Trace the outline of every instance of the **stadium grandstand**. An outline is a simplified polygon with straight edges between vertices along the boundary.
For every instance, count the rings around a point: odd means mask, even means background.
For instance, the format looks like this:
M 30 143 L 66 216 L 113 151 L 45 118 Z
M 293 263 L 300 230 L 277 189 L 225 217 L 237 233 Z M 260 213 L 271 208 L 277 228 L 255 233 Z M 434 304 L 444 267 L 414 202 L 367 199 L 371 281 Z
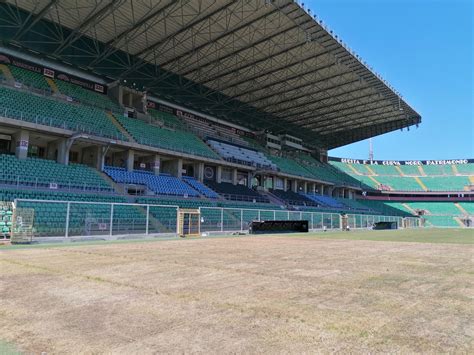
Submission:
M 312 229 L 370 228 L 377 221 L 395 221 L 399 227 L 471 227 L 474 213 L 474 160 L 428 161 L 371 161 L 328 157 L 328 150 L 421 123 L 421 116 L 385 81 L 318 20 L 295 1 L 162 1 L 158 4 L 128 0 L 120 1 L 76 2 L 43 0 L 0 2 L 0 234 L 7 239 L 13 235 L 48 238 L 178 234 L 183 226 L 180 211 L 200 214 L 200 233 L 246 231 L 253 220 L 306 219 Z

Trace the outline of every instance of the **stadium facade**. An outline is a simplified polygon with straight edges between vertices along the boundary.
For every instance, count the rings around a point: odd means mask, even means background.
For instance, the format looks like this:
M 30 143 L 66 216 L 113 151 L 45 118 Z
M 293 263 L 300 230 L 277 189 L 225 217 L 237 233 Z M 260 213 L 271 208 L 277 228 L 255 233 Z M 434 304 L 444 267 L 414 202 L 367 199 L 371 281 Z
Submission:
M 422 122 L 419 115 L 405 100 L 326 27 L 294 1 L 165 1 L 152 5 L 132 0 L 99 2 L 39 1 L 7 1 L 0 4 L 0 124 L 2 232 L 6 237 L 15 231 L 45 237 L 178 233 L 180 228 L 191 228 L 192 211 L 199 211 L 198 227 L 204 232 L 246 230 L 250 221 L 258 219 L 309 219 L 312 229 L 349 227 L 368 228 L 378 220 L 395 220 L 401 226 L 471 227 L 473 207 L 474 167 L 473 160 L 389 162 L 328 158 L 327 150 Z M 180 210 L 189 212 L 187 221 L 180 221 Z

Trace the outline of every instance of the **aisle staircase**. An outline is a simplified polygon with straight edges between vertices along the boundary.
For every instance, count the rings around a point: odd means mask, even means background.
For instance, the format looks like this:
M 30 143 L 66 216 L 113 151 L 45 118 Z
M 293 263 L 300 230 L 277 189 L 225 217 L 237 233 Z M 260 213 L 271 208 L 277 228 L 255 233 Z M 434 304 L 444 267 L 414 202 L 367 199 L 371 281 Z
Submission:
M 403 203 L 402 206 L 413 214 L 416 215 L 417 215 L 416 211 L 406 203 Z
M 10 70 L 7 65 L 3 64 L 0 64 L 0 69 L 3 73 L 3 74 L 8 81 L 14 81 L 14 78 Z
M 399 172 L 400 176 L 405 176 L 405 175 L 401 169 L 399 165 L 398 167 L 396 164 L 395 169 Z
M 462 214 L 466 215 L 470 214 L 458 203 L 454 203 L 455 206 L 460 210 Z
M 417 167 L 422 177 L 423 176 L 427 176 L 423 169 L 424 168 L 420 165 L 417 166 Z
M 46 77 L 45 78 L 46 82 L 47 82 L 51 89 L 54 93 L 59 93 L 59 90 L 56 84 L 53 79 Z
M 374 171 L 369 165 L 365 165 L 366 169 L 369 171 L 370 175 L 377 175 Z
M 353 165 L 348 163 L 347 166 L 357 175 L 361 175 L 361 174 Z
M 136 141 L 130 134 L 120 123 L 111 112 L 106 112 L 107 115 L 110 120 L 123 135 L 127 138 L 129 142 L 137 143 Z
M 419 177 L 414 177 L 414 178 L 420 186 L 424 191 L 428 191 L 428 189 L 424 183 L 423 183 Z
M 459 175 L 459 172 L 456 165 L 451 165 L 452 170 L 455 175 Z

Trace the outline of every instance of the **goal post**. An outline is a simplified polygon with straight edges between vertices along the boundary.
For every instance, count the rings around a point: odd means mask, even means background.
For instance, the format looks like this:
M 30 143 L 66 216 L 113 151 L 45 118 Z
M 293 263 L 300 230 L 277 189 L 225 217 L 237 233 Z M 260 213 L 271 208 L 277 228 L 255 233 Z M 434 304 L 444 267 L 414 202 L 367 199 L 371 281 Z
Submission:
M 24 243 L 32 243 L 34 236 L 34 223 L 35 211 L 33 208 L 19 207 L 15 202 L 12 205 L 13 208 L 11 233 L 10 237 L 11 243 L 17 244 Z
M 199 209 L 178 209 L 178 225 L 177 227 L 178 235 L 182 237 L 195 237 L 200 236 L 200 226 L 201 222 L 200 211 Z

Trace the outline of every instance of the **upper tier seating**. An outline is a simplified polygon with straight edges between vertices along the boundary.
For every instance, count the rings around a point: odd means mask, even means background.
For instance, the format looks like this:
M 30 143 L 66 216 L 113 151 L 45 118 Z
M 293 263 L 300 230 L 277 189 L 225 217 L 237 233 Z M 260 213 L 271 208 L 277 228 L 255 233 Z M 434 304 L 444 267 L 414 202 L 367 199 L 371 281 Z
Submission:
M 459 173 L 459 174 L 466 175 L 474 175 L 474 163 L 469 163 L 467 164 L 462 164 L 456 165 L 456 168 Z
M 423 190 L 419 183 L 412 177 L 398 177 L 380 176 L 376 176 L 376 180 L 382 184 L 392 187 L 394 190 L 403 191 L 423 191 Z
M 278 198 L 286 202 L 287 204 L 297 206 L 311 206 L 318 207 L 319 203 L 316 202 L 309 198 L 308 198 L 301 194 L 293 192 L 294 191 L 286 191 L 282 190 L 274 189 L 269 191 Z
M 49 85 L 42 74 L 27 70 L 16 66 L 11 65 L 7 67 L 9 68 L 15 80 L 16 81 L 29 86 L 32 86 L 39 89 L 44 90 L 51 92 L 51 89 Z
M 428 214 L 441 215 L 460 215 L 461 211 L 456 207 L 454 203 L 450 202 L 410 202 L 406 204 L 414 210 L 424 210 L 428 212 Z
M 31 93 L 8 88 L 4 87 L 0 87 L 0 111 L 8 117 L 50 126 L 58 127 L 80 132 L 84 132 L 95 135 L 126 141 L 126 139 L 118 129 L 113 124 L 107 116 L 105 112 L 95 108 L 78 104 L 65 102 L 48 97 L 40 96 Z
M 265 168 L 269 169 L 276 170 L 276 166 L 261 152 L 252 149 L 230 144 L 219 141 L 212 140 L 208 140 L 208 142 L 212 148 L 218 152 L 225 160 L 247 165 L 255 166 L 259 168 Z
M 199 181 L 192 177 L 184 176 L 183 177 L 183 181 L 190 185 L 190 186 L 203 195 L 208 198 L 210 198 L 214 199 L 219 198 L 219 195 L 208 187 Z
M 50 188 L 51 183 L 57 184 L 57 189 L 72 189 L 102 191 L 113 191 L 113 189 L 100 175 L 96 170 L 87 166 L 79 164 L 75 164 L 63 165 L 51 160 L 33 158 L 29 158 L 21 160 L 12 155 L 0 155 L 0 183 L 4 184 L 22 186 L 29 186 L 37 188 Z
M 450 175 L 454 175 L 451 165 L 424 165 L 423 164 L 422 169 L 427 176 L 431 176 Z
M 397 170 L 395 166 L 389 165 L 366 165 L 377 175 L 381 175 L 396 176 L 400 176 L 400 172 Z
M 428 190 L 435 191 L 463 191 L 465 187 L 471 184 L 469 177 L 465 176 L 451 176 L 449 177 L 420 177 L 420 180 L 424 183 Z
M 421 176 L 421 174 L 420 170 L 417 165 L 401 165 L 400 168 L 402 171 L 404 175 L 413 176 Z
M 89 90 L 83 88 L 77 85 L 69 83 L 65 81 L 61 80 L 54 80 L 61 94 L 68 96 L 72 98 L 76 101 L 86 104 L 96 106 L 108 110 L 112 111 L 123 112 L 118 103 L 111 98 L 106 95 L 102 94 Z
M 299 154 L 295 157 L 302 162 L 301 164 L 308 170 L 309 170 L 316 179 L 350 186 L 360 187 L 361 183 L 356 179 L 334 167 L 330 164 L 324 163 L 321 162 L 309 155 L 305 154 Z
M 210 188 L 218 193 L 222 196 L 229 200 L 238 201 L 253 201 L 266 203 L 269 202 L 268 198 L 261 195 L 257 192 L 251 189 L 244 185 L 234 185 L 230 183 L 224 183 L 226 182 L 219 183 L 212 181 L 204 181 Z
M 150 172 L 140 171 L 129 172 L 122 168 L 112 167 L 105 167 L 104 172 L 113 179 L 112 180 L 118 183 L 143 185 L 147 186 L 150 190 L 158 194 L 166 195 L 189 196 L 199 197 L 199 193 L 190 186 L 179 179 L 168 175 L 162 174 L 158 176 Z
M 185 126 L 181 120 L 179 118 L 172 114 L 152 109 L 148 109 L 148 114 L 154 118 L 155 118 L 163 122 L 166 126 L 174 128 L 184 128 Z
M 304 167 L 299 164 L 293 159 L 282 157 L 272 156 L 268 156 L 272 162 L 276 164 L 279 170 L 284 173 L 309 178 L 315 178 L 315 176 L 308 170 Z
M 128 132 L 138 143 L 142 144 L 200 156 L 215 159 L 220 159 L 218 155 L 196 136 L 189 132 L 168 129 L 149 124 L 138 119 L 135 119 L 122 116 L 117 116 L 117 119 Z

